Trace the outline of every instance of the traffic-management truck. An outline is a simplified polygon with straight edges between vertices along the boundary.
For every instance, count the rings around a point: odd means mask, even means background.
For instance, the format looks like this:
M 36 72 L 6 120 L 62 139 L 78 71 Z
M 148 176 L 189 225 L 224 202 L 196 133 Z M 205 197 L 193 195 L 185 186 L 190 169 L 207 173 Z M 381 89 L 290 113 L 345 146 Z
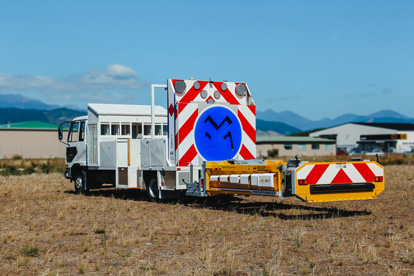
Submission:
M 88 104 L 88 116 L 76 117 L 70 123 L 66 143 L 66 170 L 65 177 L 73 181 L 77 194 L 101 188 L 103 184 L 122 189 L 134 189 L 145 190 L 149 198 L 154 201 L 167 198 L 176 198 L 183 196 L 210 197 L 220 195 L 254 195 L 271 196 L 281 198 L 294 196 L 308 203 L 330 201 L 375 199 L 384 189 L 384 168 L 376 161 L 324 162 L 319 163 L 302 161 L 297 158 L 286 161 L 255 160 L 256 150 L 256 106 L 246 83 L 173 79 L 169 79 L 166 85 L 151 85 L 151 105 Z M 167 109 L 154 105 L 154 94 L 155 88 L 167 89 Z M 63 140 L 63 123 L 59 127 L 59 139 Z

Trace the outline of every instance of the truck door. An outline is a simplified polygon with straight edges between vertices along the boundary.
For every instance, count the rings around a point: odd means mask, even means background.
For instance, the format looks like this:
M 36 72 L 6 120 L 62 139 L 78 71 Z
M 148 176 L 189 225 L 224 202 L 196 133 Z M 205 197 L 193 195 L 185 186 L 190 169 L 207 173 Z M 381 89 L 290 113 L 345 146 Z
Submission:
M 75 121 L 71 123 L 69 131 L 67 141 L 66 156 L 66 163 L 70 164 L 71 163 L 77 163 L 81 165 L 86 165 L 86 157 L 85 126 L 85 121 Z

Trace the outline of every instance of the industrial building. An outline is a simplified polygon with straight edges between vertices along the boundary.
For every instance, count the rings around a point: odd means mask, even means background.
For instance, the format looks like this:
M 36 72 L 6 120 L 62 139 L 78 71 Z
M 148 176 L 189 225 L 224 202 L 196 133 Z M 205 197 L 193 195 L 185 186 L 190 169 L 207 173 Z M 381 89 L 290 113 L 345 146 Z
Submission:
M 379 151 L 387 153 L 402 153 L 413 152 L 414 146 L 414 124 L 410 123 L 349 123 L 322 130 L 310 133 L 309 136 L 312 137 L 326 138 L 336 140 L 336 145 L 338 149 L 343 149 L 349 152 L 354 148 L 358 148 L 365 152 L 370 152 Z
M 276 150 L 278 156 L 294 157 L 295 155 L 302 156 L 322 156 L 335 155 L 336 151 L 335 140 L 329 139 L 308 137 L 292 136 L 258 136 L 256 139 L 256 154 L 257 158 L 262 158 L 271 157 L 272 153 Z
M 59 142 L 56 125 L 35 121 L 33 122 L 29 122 L 9 124 L 0 126 L 0 158 L 12 158 L 16 156 L 24 158 L 65 158 L 65 148 L 63 144 Z

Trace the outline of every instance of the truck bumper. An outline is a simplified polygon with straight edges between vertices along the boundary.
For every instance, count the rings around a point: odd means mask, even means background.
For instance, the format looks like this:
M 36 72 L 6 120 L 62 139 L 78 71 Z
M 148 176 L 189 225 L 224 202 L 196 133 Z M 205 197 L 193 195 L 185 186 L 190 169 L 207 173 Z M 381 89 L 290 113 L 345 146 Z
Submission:
M 65 178 L 67 179 L 71 179 L 70 169 L 68 168 L 67 168 L 64 174 Z

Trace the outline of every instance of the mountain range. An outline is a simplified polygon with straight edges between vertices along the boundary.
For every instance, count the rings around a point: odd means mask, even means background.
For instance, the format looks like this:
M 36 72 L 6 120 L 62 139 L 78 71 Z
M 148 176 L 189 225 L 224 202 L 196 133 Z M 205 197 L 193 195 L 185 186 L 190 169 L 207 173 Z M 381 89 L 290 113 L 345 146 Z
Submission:
M 21 95 L 15 94 L 0 94 L 0 108 L 17 108 L 21 109 L 44 110 L 51 110 L 55 109 L 62 108 L 62 106 L 56 105 L 50 105 L 38 100 L 25 97 Z M 76 109 L 79 109 L 77 107 L 68 105 L 69 106 L 64 106 L 65 108 L 78 110 Z
M 366 116 L 354 114 L 350 113 L 339 116 L 333 119 L 328 118 L 324 118 L 316 121 L 310 120 L 290 111 L 277 112 L 270 109 L 264 111 L 257 111 L 256 113 L 257 119 L 269 120 L 270 117 L 272 121 L 276 121 L 283 122 L 291 126 L 294 126 L 302 131 L 306 131 L 315 129 L 320 128 L 326 128 L 351 122 L 381 123 L 414 123 L 414 119 L 405 116 L 397 112 L 390 110 L 384 110 L 376 112 Z
M 256 123 L 257 135 L 285 135 L 322 128 L 326 128 L 350 122 L 397 123 L 414 123 L 414 119 L 405 116 L 397 112 L 390 110 L 384 110 L 365 116 L 350 113 L 342 115 L 333 119 L 325 118 L 315 121 L 303 117 L 293 112 L 289 111 L 277 112 L 268 108 L 268 110 L 256 112 Z M 31 121 L 39 121 L 51 123 L 57 125 L 64 121 L 69 120 L 77 116 L 86 115 L 86 110 L 83 111 L 69 106 L 64 107 L 55 105 L 50 105 L 38 100 L 32 99 L 18 95 L 14 95 L 0 94 L 0 125 L 7 124 L 8 122 L 13 123 Z
M 65 121 L 69 121 L 78 116 L 87 115 L 86 111 L 82 112 L 82 111 L 65 108 L 59 108 L 51 110 L 24 109 L 19 108 L 0 108 L 0 125 L 4 125 L 8 123 L 14 123 L 23 122 L 36 121 L 45 122 L 57 125 Z

